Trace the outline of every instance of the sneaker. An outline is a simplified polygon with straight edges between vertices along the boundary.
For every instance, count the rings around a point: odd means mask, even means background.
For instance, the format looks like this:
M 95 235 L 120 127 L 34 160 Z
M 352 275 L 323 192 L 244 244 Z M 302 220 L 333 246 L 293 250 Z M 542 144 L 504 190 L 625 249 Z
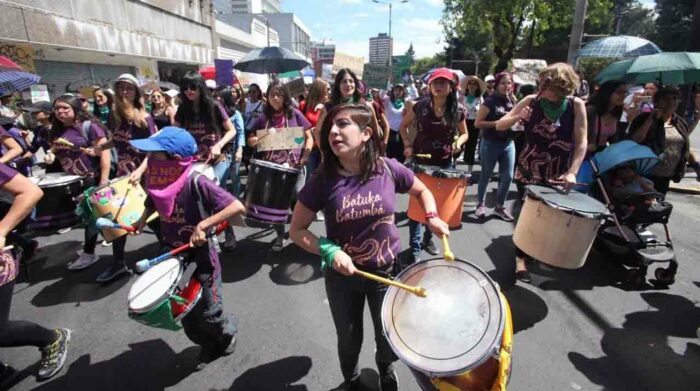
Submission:
M 130 272 L 127 268 L 123 262 L 113 262 L 108 269 L 103 272 L 96 278 L 96 282 L 101 283 L 109 282 L 124 274 L 130 274 Z
M 109 243 L 105 240 L 104 239 L 101 243 L 102 248 L 103 247 L 107 247 L 112 246 L 112 243 Z
M 63 234 L 68 232 L 71 231 L 72 227 L 68 227 L 60 229 L 56 232 L 59 234 Z
M 235 236 L 228 236 L 230 237 L 226 237 L 224 244 L 222 246 L 222 250 L 226 252 L 228 252 L 233 251 L 236 247 L 237 244 Z
M 93 264 L 99 260 L 99 256 L 95 254 L 88 254 L 81 251 L 78 259 L 70 264 L 68 267 L 69 270 L 81 270 L 86 268 Z
M 496 207 L 493 212 L 496 216 L 505 221 L 510 222 L 514 221 L 514 218 L 510 212 L 504 207 Z
M 0 389 L 5 390 L 11 388 L 17 380 L 20 373 L 16 370 L 10 366 L 0 361 Z
M 486 215 L 486 207 L 484 203 L 479 203 L 476 208 L 475 213 L 476 217 L 480 219 L 484 218 Z
M 236 344 L 236 336 L 233 336 L 229 341 L 228 345 L 221 351 L 221 356 L 228 356 L 234 353 L 235 352 Z
M 426 241 L 424 240 L 422 244 L 422 249 L 425 251 L 429 254 L 434 256 L 439 254 L 438 250 L 433 240 Z
M 284 237 L 282 236 L 278 236 L 273 242 L 272 247 L 272 251 L 275 252 L 280 252 L 283 250 L 284 246 Z
M 379 391 L 399 391 L 399 384 L 398 377 L 395 371 L 393 369 L 385 374 L 379 376 Z
M 50 345 L 40 348 L 42 355 L 39 368 L 37 375 L 37 380 L 41 381 L 49 379 L 58 373 L 63 366 L 67 358 L 68 348 L 71 338 L 71 329 L 58 329 L 54 331 L 58 334 L 57 340 Z
M 357 378 L 349 381 L 345 381 L 335 388 L 334 388 L 330 391 L 357 391 L 361 390 L 362 387 L 361 382 L 359 376 Z
M 324 221 L 325 219 L 325 217 L 322 211 L 318 211 L 316 214 L 316 221 Z

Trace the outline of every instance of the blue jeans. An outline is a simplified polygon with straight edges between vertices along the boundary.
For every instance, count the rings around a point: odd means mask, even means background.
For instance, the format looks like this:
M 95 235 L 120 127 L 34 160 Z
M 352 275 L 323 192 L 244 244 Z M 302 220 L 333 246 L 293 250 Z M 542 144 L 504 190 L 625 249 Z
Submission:
M 481 172 L 478 185 L 478 203 L 484 203 L 487 187 L 497 162 L 499 166 L 499 182 L 496 199 L 497 206 L 503 206 L 506 200 L 510 185 L 513 177 L 515 161 L 515 146 L 513 141 L 497 141 L 482 139 L 480 147 L 480 152 Z

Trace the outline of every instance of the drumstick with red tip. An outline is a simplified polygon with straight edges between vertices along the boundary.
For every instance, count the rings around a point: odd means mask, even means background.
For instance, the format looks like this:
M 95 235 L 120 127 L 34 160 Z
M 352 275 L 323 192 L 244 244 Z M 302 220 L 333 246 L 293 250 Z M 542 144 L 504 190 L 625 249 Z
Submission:
M 187 250 L 191 248 L 191 244 L 187 243 L 176 248 L 151 259 L 145 259 L 138 261 L 135 265 L 135 270 L 140 273 L 145 271 L 156 265 L 161 262 Z M 210 238 L 217 235 L 225 230 L 229 225 L 228 220 L 226 220 L 218 225 L 215 232 L 207 234 L 205 238 Z
M 134 232 L 136 231 L 135 227 L 127 225 L 123 225 L 103 217 L 96 219 L 96 225 L 98 229 L 111 228 L 116 229 L 120 229 L 124 230 L 128 232 Z
M 394 286 L 398 288 L 403 289 L 416 295 L 420 297 L 427 297 L 427 291 L 423 287 L 407 285 L 399 282 L 375 275 L 376 274 L 368 273 L 357 269 L 355 273 L 365 278 L 381 283 L 388 285 Z

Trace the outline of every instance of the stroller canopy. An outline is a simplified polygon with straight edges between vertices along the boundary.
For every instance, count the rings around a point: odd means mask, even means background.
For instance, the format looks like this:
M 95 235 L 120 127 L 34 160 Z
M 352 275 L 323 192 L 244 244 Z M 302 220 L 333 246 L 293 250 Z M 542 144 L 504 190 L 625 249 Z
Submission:
M 593 160 L 597 169 L 597 173 L 601 175 L 621 165 L 629 163 L 634 163 L 636 172 L 640 175 L 647 175 L 660 161 L 659 157 L 648 147 L 637 143 L 631 140 L 625 140 L 609 146 L 602 151 L 594 155 Z

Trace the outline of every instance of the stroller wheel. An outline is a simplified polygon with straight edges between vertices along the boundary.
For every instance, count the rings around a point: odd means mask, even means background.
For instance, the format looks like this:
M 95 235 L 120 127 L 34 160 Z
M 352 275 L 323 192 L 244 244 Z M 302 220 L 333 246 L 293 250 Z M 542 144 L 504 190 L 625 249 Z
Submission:
M 637 287 L 640 287 L 646 284 L 646 278 L 645 274 L 643 274 L 641 270 L 637 268 L 632 268 L 627 271 L 627 275 L 626 277 L 627 281 Z
M 675 281 L 674 276 L 675 278 L 675 272 L 668 269 L 661 268 L 657 268 L 654 273 L 656 278 L 656 285 L 667 286 L 672 285 Z

